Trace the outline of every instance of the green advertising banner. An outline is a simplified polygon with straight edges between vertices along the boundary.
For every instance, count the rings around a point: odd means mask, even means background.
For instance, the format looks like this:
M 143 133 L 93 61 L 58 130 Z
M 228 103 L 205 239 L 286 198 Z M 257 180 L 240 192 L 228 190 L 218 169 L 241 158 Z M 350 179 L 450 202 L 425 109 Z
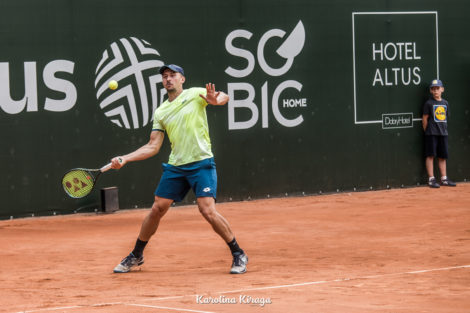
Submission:
M 115 156 L 128 153 L 148 142 L 152 126 L 153 111 L 167 98 L 158 69 L 164 64 L 175 63 L 184 67 L 186 77 L 185 87 L 201 87 L 210 81 L 231 97 L 224 107 L 207 107 L 211 139 L 219 177 L 218 202 L 270 197 L 415 186 L 426 182 L 423 151 L 422 105 L 429 96 L 428 85 L 433 78 L 442 78 L 450 108 L 448 174 L 459 183 L 470 176 L 468 157 L 470 149 L 470 117 L 466 92 L 470 82 L 468 2 L 462 0 L 438 1 L 281 1 L 178 1 L 169 3 L 154 1 L 124 1 L 2 0 L 0 14 L 0 137 L 1 141 L 0 164 L 4 179 L 0 180 L 0 218 L 92 211 L 100 208 L 100 188 L 118 186 L 120 208 L 148 207 L 153 201 L 153 194 L 160 178 L 162 162 L 167 162 L 170 151 L 168 138 L 157 156 L 102 175 L 91 195 L 82 199 L 68 199 L 61 185 L 62 176 L 69 168 L 99 168 Z M 119 82 L 116 91 L 107 87 L 110 80 Z M 190 194 L 183 203 L 192 203 L 195 197 Z

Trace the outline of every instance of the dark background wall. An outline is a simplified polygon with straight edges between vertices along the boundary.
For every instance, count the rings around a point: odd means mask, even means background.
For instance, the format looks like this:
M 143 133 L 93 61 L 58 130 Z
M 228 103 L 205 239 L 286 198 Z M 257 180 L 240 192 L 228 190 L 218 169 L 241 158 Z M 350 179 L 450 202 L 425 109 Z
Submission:
M 99 208 L 99 187 L 119 186 L 121 208 L 147 207 L 152 203 L 154 190 L 161 174 L 161 163 L 168 160 L 169 146 L 167 139 L 160 154 L 142 162 L 130 164 L 118 172 L 107 173 L 100 178 L 97 189 L 89 197 L 79 200 L 67 198 L 60 183 L 64 171 L 76 167 L 97 168 L 114 156 L 130 152 L 147 142 L 151 129 L 151 113 L 164 96 L 157 67 L 164 63 L 177 63 L 184 67 L 187 76 L 186 87 L 201 86 L 210 81 L 233 97 L 226 107 L 211 107 L 207 110 L 213 147 L 219 174 L 219 201 L 325 192 L 411 186 L 425 182 L 421 107 L 428 95 L 428 82 L 439 76 L 447 86 L 444 95 L 451 107 L 448 173 L 453 180 L 462 181 L 469 177 L 470 121 L 467 91 L 470 81 L 469 5 L 465 0 L 437 1 L 301 1 L 188 1 L 167 3 L 155 1 L 125 1 L 1 0 L 0 5 L 0 167 L 4 177 L 0 181 L 0 218 L 68 213 Z M 120 82 L 117 92 L 106 89 L 107 82 L 114 78 Z M 390 124 L 391 118 L 400 119 L 401 125 Z

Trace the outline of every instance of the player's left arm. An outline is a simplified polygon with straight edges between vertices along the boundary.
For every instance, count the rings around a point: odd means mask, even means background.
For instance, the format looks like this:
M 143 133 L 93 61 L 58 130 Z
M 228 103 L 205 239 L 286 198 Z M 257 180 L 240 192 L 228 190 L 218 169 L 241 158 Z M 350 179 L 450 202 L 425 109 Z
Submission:
M 215 88 L 215 84 L 209 83 L 207 84 L 206 85 L 206 96 L 205 96 L 201 94 L 200 97 L 202 97 L 208 104 L 215 105 L 225 105 L 229 100 L 229 96 L 225 93 L 220 91 L 216 91 Z

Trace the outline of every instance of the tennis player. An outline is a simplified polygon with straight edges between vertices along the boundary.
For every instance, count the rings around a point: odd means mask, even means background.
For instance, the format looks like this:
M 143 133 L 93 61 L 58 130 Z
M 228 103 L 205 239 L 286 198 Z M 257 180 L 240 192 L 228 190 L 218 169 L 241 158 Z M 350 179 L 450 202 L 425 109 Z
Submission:
M 211 225 L 214 230 L 227 244 L 231 251 L 233 258 L 230 274 L 241 274 L 246 272 L 248 257 L 239 246 L 227 221 L 216 209 L 215 203 L 217 187 L 217 180 L 216 167 L 211 149 L 206 110 L 206 105 L 225 105 L 229 99 L 228 95 L 215 89 L 215 85 L 208 83 L 205 88 L 197 88 L 183 89 L 185 78 L 183 67 L 173 64 L 161 66 L 162 83 L 168 94 L 168 99 L 157 108 L 154 114 L 154 120 L 149 142 L 133 152 L 112 159 L 112 168 L 118 169 L 129 162 L 142 160 L 152 157 L 158 153 L 163 143 L 165 132 L 168 136 L 171 144 L 171 152 L 168 163 L 163 163 L 163 173 L 155 193 L 155 199 L 150 212 L 144 220 L 133 251 L 114 268 L 114 273 L 125 273 L 131 271 L 131 268 L 144 264 L 143 251 L 152 236 L 157 230 L 161 218 L 166 214 L 172 203 L 181 201 L 191 188 L 195 193 L 199 210 L 203 216 Z

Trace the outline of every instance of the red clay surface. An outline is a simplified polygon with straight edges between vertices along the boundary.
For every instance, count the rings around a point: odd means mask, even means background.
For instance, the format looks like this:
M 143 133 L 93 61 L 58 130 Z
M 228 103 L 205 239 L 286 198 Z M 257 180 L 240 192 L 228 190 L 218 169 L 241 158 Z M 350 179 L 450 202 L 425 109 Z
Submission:
M 145 252 L 146 261 L 139 271 L 126 274 L 112 274 L 113 268 L 132 248 L 146 210 L 121 211 L 110 215 L 80 215 L 0 221 L 0 312 L 321 312 L 470 312 L 470 184 L 460 184 L 455 188 L 430 189 L 426 187 L 392 190 L 218 204 L 218 209 L 230 222 L 240 244 L 251 258 L 245 275 L 228 275 L 231 259 L 228 247 L 213 231 L 193 205 L 171 209 L 163 220 L 157 233 L 150 242 Z M 247 303 L 250 299 L 264 304 Z

